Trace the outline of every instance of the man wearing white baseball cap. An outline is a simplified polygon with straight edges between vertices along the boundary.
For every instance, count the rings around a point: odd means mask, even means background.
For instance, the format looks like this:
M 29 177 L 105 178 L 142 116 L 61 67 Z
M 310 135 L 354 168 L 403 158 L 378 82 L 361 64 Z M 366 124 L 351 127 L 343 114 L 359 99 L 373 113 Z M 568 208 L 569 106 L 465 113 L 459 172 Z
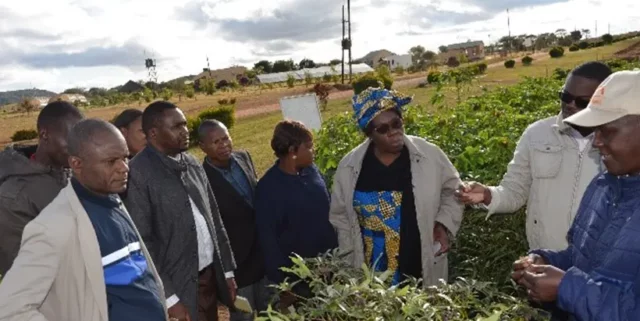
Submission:
M 568 312 L 571 320 L 606 320 L 610 321 L 637 320 L 640 316 L 640 71 L 621 71 L 613 74 L 598 87 L 587 108 L 566 119 L 566 123 L 595 129 L 594 146 L 600 150 L 606 170 L 594 179 L 586 190 L 576 218 L 568 234 L 569 246 L 563 251 L 533 250 L 527 259 L 515 263 L 513 278 L 528 289 L 529 297 L 537 302 L 555 302 L 558 308 Z

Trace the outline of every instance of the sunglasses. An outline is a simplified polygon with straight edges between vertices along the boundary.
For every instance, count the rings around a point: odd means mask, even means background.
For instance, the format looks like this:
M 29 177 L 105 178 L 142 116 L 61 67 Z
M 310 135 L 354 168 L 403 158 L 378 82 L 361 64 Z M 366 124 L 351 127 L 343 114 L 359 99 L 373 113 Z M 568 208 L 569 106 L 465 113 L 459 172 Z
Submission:
M 400 129 L 403 127 L 403 123 L 402 119 L 398 118 L 395 119 L 388 123 L 383 124 L 374 128 L 374 129 L 378 134 L 383 135 L 387 134 L 392 129 Z
M 567 104 L 569 104 L 573 102 L 575 102 L 576 107 L 583 109 L 587 107 L 590 101 L 590 98 L 581 97 L 575 96 L 565 91 L 559 91 L 559 97 L 561 101 Z

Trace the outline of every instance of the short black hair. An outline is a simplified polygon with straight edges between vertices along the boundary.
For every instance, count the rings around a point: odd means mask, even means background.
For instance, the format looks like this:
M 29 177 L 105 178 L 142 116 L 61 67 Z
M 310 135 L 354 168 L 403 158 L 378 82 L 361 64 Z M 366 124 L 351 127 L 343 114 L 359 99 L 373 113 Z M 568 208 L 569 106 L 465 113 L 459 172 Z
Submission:
M 374 117 L 365 128 L 364 130 L 364 134 L 368 137 L 370 137 L 373 132 L 375 128 L 373 122 Z M 402 119 L 403 117 L 402 112 L 400 109 L 396 108 L 388 110 L 394 112 Z
M 221 128 L 227 129 L 227 127 L 221 122 L 215 119 L 207 119 L 202 121 L 198 128 L 198 135 L 201 140 L 205 135 L 209 132 L 216 129 Z
M 289 149 L 292 147 L 297 150 L 300 145 L 313 139 L 313 134 L 304 124 L 298 121 L 289 120 L 285 120 L 278 123 L 275 128 L 271 142 L 271 146 L 275 154 L 278 158 L 283 157 L 289 154 Z
M 127 128 L 135 121 L 143 115 L 143 112 L 137 109 L 126 109 L 115 117 L 113 120 L 113 124 L 118 128 Z
M 74 118 L 83 119 L 84 117 L 80 110 L 72 104 L 68 102 L 64 101 L 55 101 L 46 105 L 40 112 L 37 119 L 37 129 L 40 130 L 44 128 L 54 127 L 58 127 L 62 121 L 70 118 Z
M 70 156 L 80 157 L 86 153 L 87 147 L 95 144 L 96 137 L 102 137 L 106 134 L 115 133 L 119 133 L 119 130 L 112 124 L 101 119 L 89 118 L 81 121 L 76 124 L 69 133 L 68 138 L 68 152 Z
M 150 130 L 155 126 L 156 126 L 165 111 L 179 108 L 176 105 L 166 101 L 158 101 L 152 103 L 143 111 L 142 118 L 142 128 L 144 133 L 148 135 Z
M 581 64 L 573 70 L 572 69 L 571 75 L 582 77 L 593 80 L 597 81 L 602 82 L 610 76 L 613 72 L 609 66 L 604 63 L 596 61 L 592 61 Z

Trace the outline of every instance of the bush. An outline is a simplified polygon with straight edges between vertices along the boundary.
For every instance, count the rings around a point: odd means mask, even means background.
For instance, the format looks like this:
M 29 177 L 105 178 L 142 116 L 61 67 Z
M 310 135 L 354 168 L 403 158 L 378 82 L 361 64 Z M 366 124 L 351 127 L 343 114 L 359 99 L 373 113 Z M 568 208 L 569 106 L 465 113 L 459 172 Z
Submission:
M 485 63 L 480 63 L 476 65 L 480 74 L 484 74 L 488 68 L 488 65 Z
M 383 76 L 379 76 L 378 74 L 371 72 L 366 73 L 359 77 L 353 82 L 354 94 L 358 94 L 370 87 L 380 87 L 380 82 L 385 89 L 391 89 L 393 81 L 390 77 Z
M 575 52 L 580 50 L 580 47 L 578 45 L 574 44 L 570 46 L 569 49 L 570 52 Z
M 567 69 L 557 68 L 553 71 L 552 76 L 552 78 L 556 80 L 562 81 L 566 80 L 566 79 L 571 71 L 571 69 Z
M 395 73 L 399 75 L 403 75 L 405 72 L 405 68 L 402 66 L 397 66 L 394 70 Z
M 288 73 L 286 82 L 288 87 L 290 88 L 294 88 L 296 80 L 296 78 L 291 74 L 289 74 Z
M 588 49 L 590 44 L 588 43 L 590 42 L 585 41 L 581 41 L 578 45 L 578 47 L 582 50 Z
M 451 56 L 453 57 L 449 57 L 446 64 L 447 64 L 448 67 L 454 68 L 460 66 L 461 63 L 460 62 L 457 58 L 458 57 Z
M 218 102 L 219 105 L 225 105 L 229 104 L 229 100 L 225 98 L 221 99 L 219 99 Z
M 551 58 L 559 58 L 563 56 L 564 54 L 564 49 L 561 47 L 553 47 L 549 52 L 549 54 Z
M 505 67 L 510 69 L 515 67 L 516 62 L 515 61 L 515 60 L 510 59 L 512 60 L 508 60 L 504 62 L 504 65 Z
M 416 280 L 410 280 L 396 287 L 389 287 L 390 274 L 372 272 L 367 267 L 353 268 L 340 259 L 338 251 L 316 258 L 304 260 L 299 257 L 292 257 L 294 265 L 285 270 L 308 284 L 311 293 L 308 299 L 303 299 L 293 312 L 286 315 L 270 310 L 262 312 L 256 320 L 262 321 L 271 320 L 287 321 L 320 320 L 404 320 L 408 321 L 437 320 L 447 320 L 451 321 L 472 320 L 484 321 L 495 320 L 543 320 L 547 318 L 547 313 L 530 308 L 525 301 L 500 293 L 489 284 L 461 279 L 454 283 L 435 288 L 423 289 Z M 292 285 L 285 282 L 279 285 L 277 289 L 281 292 L 291 291 Z
M 528 66 L 530 66 L 532 63 L 534 59 L 533 58 L 529 56 L 524 56 L 526 57 L 523 57 L 521 61 L 523 65 Z
M 602 41 L 606 44 L 610 44 L 613 43 L 614 38 L 613 37 L 611 34 L 605 34 L 601 36 Z
M 442 79 L 442 73 L 439 71 L 434 71 L 436 70 L 429 72 L 427 76 L 427 82 L 430 84 L 434 84 L 440 82 Z
M 241 76 L 239 80 L 239 84 L 242 86 L 249 86 L 251 84 L 251 80 L 246 76 Z
M 229 82 L 226 80 L 223 79 L 216 83 L 216 89 L 221 89 L 226 88 L 230 86 Z
M 235 106 L 219 106 L 221 107 L 211 108 L 203 111 L 195 117 L 188 119 L 187 126 L 189 130 L 190 144 L 192 147 L 197 145 L 199 141 L 198 128 L 203 120 L 209 119 L 213 119 L 217 120 L 221 122 L 230 129 L 234 126 L 235 122 Z
M 30 140 L 38 138 L 38 132 L 35 130 L 17 130 L 11 137 L 12 142 L 16 142 Z
M 594 47 L 603 47 L 605 44 L 605 42 L 601 41 L 597 42 L 594 44 Z

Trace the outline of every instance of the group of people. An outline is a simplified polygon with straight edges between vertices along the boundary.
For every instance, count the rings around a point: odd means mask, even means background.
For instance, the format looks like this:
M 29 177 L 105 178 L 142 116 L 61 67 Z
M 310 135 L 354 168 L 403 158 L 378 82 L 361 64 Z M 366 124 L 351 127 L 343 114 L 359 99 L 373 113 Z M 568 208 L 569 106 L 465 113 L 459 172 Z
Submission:
M 532 252 L 514 263 L 513 279 L 527 289 L 532 302 L 550 310 L 557 320 L 636 320 L 640 314 L 640 238 L 635 235 L 640 226 L 640 173 L 640 71 L 613 72 L 603 63 L 590 62 L 573 69 L 559 95 L 561 110 L 557 116 L 535 122 L 524 132 L 500 186 L 491 187 L 475 182 L 462 182 L 453 164 L 438 146 L 404 132 L 403 109 L 412 98 L 384 88 L 369 88 L 353 98 L 354 119 L 367 140 L 341 159 L 330 191 L 314 162 L 313 133 L 300 122 L 285 120 L 276 125 L 270 145 L 277 161 L 259 179 L 249 152 L 234 149 L 232 138 L 223 122 L 204 120 L 198 129 L 198 147 L 207 155 L 200 162 L 187 152 L 190 145 L 186 117 L 178 107 L 165 101 L 151 103 L 144 111 L 126 110 L 110 122 L 85 118 L 77 108 L 66 102 L 52 102 L 39 113 L 37 124 L 39 135 L 38 146 L 10 146 L 0 154 L 0 288 L 0 320 L 200 320 L 217 320 L 218 303 L 230 307 L 232 320 L 252 320 L 254 316 L 234 309 L 237 296 L 245 297 L 256 311 L 266 310 L 271 302 L 281 310 L 312 294 L 307 284 L 281 269 L 292 265 L 291 254 L 309 258 L 337 248 L 352 266 L 368 265 L 377 271 L 392 271 L 392 284 L 399 284 L 409 277 L 420 279 L 425 287 L 448 279 L 447 254 L 461 223 L 465 205 L 479 206 L 493 213 L 513 213 L 527 204 L 527 237 Z M 271 285 L 288 280 L 296 284 L 291 291 L 275 296 Z

